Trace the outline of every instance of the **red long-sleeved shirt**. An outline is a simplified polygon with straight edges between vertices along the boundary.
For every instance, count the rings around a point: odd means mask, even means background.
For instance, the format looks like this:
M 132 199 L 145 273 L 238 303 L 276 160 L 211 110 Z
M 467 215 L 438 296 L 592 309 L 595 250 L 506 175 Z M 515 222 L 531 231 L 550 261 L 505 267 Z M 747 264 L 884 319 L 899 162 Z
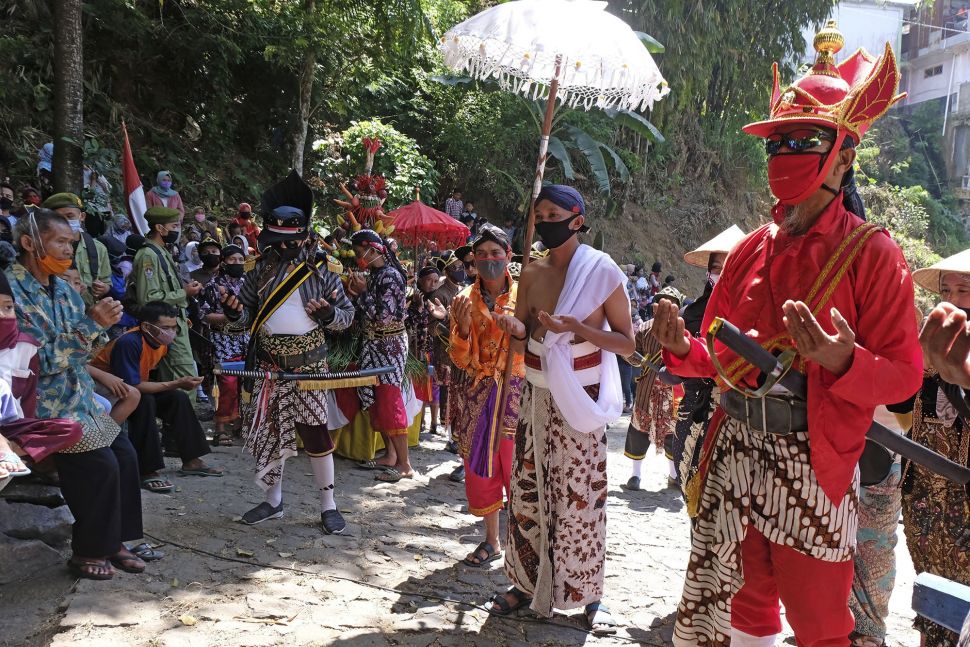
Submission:
M 836 332 L 830 313 L 832 307 L 838 309 L 856 335 L 856 346 L 848 371 L 839 377 L 813 362 L 802 359 L 801 369 L 807 373 L 809 434 L 812 466 L 819 484 L 833 502 L 839 502 L 849 486 L 876 406 L 905 400 L 921 387 L 922 355 L 917 336 L 913 281 L 900 249 L 885 232 L 878 232 L 868 240 L 829 300 L 816 315 L 819 324 L 832 335 Z M 762 345 L 784 331 L 782 306 L 786 300 L 805 300 L 817 276 L 849 233 L 864 222 L 843 207 L 841 194 L 826 208 L 806 234 L 792 237 L 779 228 L 784 208 L 777 205 L 772 212 L 774 224 L 765 225 L 748 235 L 730 254 L 707 307 L 702 328 L 704 334 L 715 317 L 725 318 Z M 690 337 L 691 351 L 682 359 L 664 351 L 664 361 L 670 372 L 685 377 L 713 377 L 717 376 L 704 340 Z M 730 366 L 738 357 L 718 342 L 715 349 L 722 366 Z M 753 386 L 757 377 L 755 370 L 744 381 Z

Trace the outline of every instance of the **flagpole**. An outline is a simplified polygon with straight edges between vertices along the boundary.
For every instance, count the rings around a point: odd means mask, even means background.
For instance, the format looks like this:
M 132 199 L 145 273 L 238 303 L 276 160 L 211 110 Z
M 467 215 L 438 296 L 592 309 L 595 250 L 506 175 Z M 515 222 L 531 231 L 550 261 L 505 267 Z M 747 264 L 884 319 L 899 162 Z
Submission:
M 550 83 L 541 132 L 539 150 L 532 193 L 529 203 L 528 217 L 523 240 L 521 271 L 523 274 L 531 258 L 531 249 L 535 219 L 535 202 L 542 188 L 544 173 L 558 90 L 562 59 L 561 55 L 556 55 L 554 76 Z M 493 441 L 492 452 L 497 451 L 501 435 L 495 427 L 505 418 L 506 402 L 514 361 L 514 355 L 511 351 L 511 337 L 506 363 L 499 391 L 498 405 L 500 414 L 493 419 L 492 437 Z M 529 334 L 527 329 L 527 344 Z

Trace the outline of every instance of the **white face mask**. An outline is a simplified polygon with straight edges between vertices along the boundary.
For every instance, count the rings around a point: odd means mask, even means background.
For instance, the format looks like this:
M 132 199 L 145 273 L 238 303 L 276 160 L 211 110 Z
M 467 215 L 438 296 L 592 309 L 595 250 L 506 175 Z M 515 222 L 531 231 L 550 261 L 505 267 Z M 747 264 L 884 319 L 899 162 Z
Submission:
M 713 285 L 716 285 L 720 277 L 720 273 L 716 273 L 708 272 L 707 277 L 708 281 Z
M 130 273 L 132 269 L 132 261 L 120 261 L 118 265 L 123 277 L 127 278 Z
M 73 233 L 80 233 L 82 226 L 80 220 L 68 220 L 69 225 Z

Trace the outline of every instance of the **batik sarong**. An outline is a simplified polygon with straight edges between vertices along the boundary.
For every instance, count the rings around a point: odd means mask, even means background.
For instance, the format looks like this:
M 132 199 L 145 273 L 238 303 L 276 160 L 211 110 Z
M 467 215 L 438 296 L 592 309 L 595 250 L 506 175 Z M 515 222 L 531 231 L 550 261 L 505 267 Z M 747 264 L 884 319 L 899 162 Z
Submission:
M 485 454 L 490 444 L 498 445 L 489 437 L 498 399 L 498 384 L 493 378 L 482 378 L 475 384 L 475 377 L 460 369 L 456 369 L 453 374 L 453 393 L 450 422 L 452 431 L 452 438 L 458 446 L 459 454 L 464 460 L 469 460 L 478 475 L 487 476 Z M 507 393 L 506 406 L 503 419 L 497 426 L 496 433 L 509 432 L 514 433 L 518 423 L 523 378 L 512 376 Z
M 750 524 L 770 541 L 826 562 L 843 562 L 852 558 L 856 541 L 858 471 L 838 507 L 829 499 L 818 484 L 810 462 L 809 436 L 807 432 L 794 432 L 786 436 L 761 433 L 718 412 L 707 434 L 716 434 L 703 454 L 706 474 L 700 495 L 699 510 L 692 527 L 691 553 L 674 633 L 674 644 L 678 647 L 729 647 L 731 631 L 731 599 L 743 583 L 740 547 Z
M 516 439 L 515 462 L 512 475 L 507 548 L 505 566 L 508 576 L 517 587 L 533 598 L 531 609 L 543 617 L 551 616 L 554 609 L 568 610 L 582 607 L 603 598 L 606 550 L 607 448 L 605 429 L 592 433 L 584 433 L 568 427 L 549 390 L 525 382 Z M 584 387 L 594 401 L 598 398 L 599 385 Z
M 246 426 L 249 430 L 246 439 L 246 450 L 256 458 L 256 483 L 266 490 L 281 481 L 283 462 L 297 453 L 296 435 L 299 433 L 308 454 L 312 456 L 323 456 L 333 451 L 334 446 L 327 427 L 326 390 L 301 390 L 296 380 L 266 380 L 258 378 L 254 381 L 252 401 L 245 411 Z M 324 373 L 329 370 L 325 359 L 287 372 L 304 373 Z M 276 368 L 260 362 L 259 370 L 270 371 Z

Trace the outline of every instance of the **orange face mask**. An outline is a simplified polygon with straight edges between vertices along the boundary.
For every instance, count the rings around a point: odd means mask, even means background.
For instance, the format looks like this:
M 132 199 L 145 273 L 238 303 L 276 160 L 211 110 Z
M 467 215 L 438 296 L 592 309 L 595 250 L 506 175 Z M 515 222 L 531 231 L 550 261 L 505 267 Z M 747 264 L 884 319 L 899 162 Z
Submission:
M 70 258 L 63 260 L 56 259 L 50 255 L 46 255 L 38 259 L 38 265 L 46 272 L 55 275 L 60 275 L 67 271 L 70 267 L 72 262 Z

